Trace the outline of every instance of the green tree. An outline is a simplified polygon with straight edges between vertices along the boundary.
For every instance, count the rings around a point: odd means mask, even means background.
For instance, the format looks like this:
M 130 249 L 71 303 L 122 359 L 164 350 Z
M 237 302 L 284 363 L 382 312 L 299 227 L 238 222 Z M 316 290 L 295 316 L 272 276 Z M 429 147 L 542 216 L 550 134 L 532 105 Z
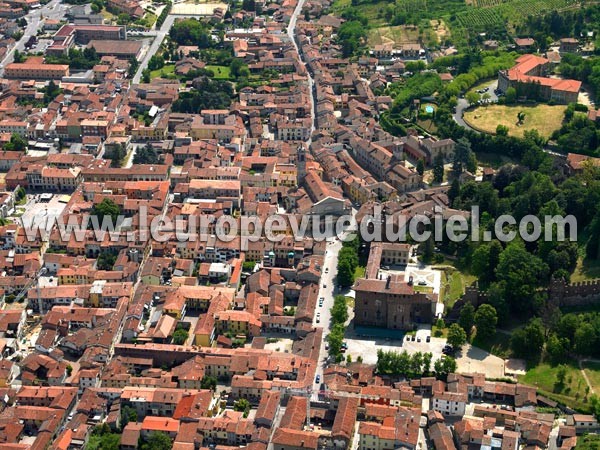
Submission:
M 337 356 L 341 354 L 341 347 L 343 342 L 345 331 L 345 327 L 341 324 L 335 324 L 332 328 L 330 332 L 327 337 L 327 340 L 329 344 L 329 351 L 330 355 Z
M 434 238 L 432 234 L 428 239 L 424 241 L 419 244 L 419 248 L 422 253 L 422 261 L 428 264 L 432 260 L 434 253 L 435 246 L 434 242 Z
M 517 330 L 512 334 L 510 342 L 511 348 L 515 356 L 528 359 L 539 358 L 544 344 L 544 331 L 542 321 L 538 318 L 536 318 L 529 321 L 529 323 L 524 328 Z
M 113 252 L 107 251 L 103 251 L 98 255 L 96 263 L 98 270 L 102 270 L 111 271 L 116 261 L 117 256 Z
M 248 417 L 247 416 L 251 408 L 251 406 L 248 400 L 244 398 L 241 398 L 234 402 L 234 410 L 237 411 L 242 412 L 244 413 L 244 417 Z
M 334 297 L 334 302 L 333 306 L 330 310 L 331 314 L 331 319 L 334 325 L 338 323 L 343 324 L 347 321 L 348 317 L 348 309 L 346 299 L 344 295 L 338 295 Z
M 537 289 L 547 278 L 549 268 L 542 260 L 527 250 L 522 242 L 518 241 L 513 241 L 503 250 L 499 257 L 499 262 L 495 270 L 497 279 L 504 282 L 505 291 L 504 296 L 512 312 L 532 312 L 535 308 L 535 296 Z
M 453 205 L 454 201 L 460 194 L 460 182 L 458 178 L 456 178 L 458 177 L 454 178 L 448 191 L 448 196 L 449 202 L 451 206 Z
M 509 87 L 505 93 L 505 100 L 506 104 L 513 104 L 516 102 L 517 94 L 516 89 L 512 87 Z
M 567 373 L 567 367 L 563 364 L 562 364 L 558 366 L 556 373 L 556 379 L 559 391 L 562 391 L 566 379 Z
M 445 356 L 435 361 L 434 366 L 435 375 L 439 379 L 446 380 L 448 373 L 454 373 L 457 368 L 457 364 L 455 359 L 449 356 Z
M 209 389 L 215 392 L 217 384 L 217 380 L 216 378 L 211 376 L 206 375 L 202 378 L 201 383 L 201 389 Z
M 468 103 L 471 105 L 477 104 L 481 97 L 479 93 L 472 91 L 471 91 L 467 93 L 465 97 Z
M 509 130 L 510 129 L 506 126 L 501 124 L 498 124 L 496 130 L 496 135 L 501 136 L 508 136 Z
M 152 432 L 146 441 L 144 441 L 140 447 L 140 450 L 170 450 L 172 447 L 172 443 L 171 439 L 167 433 L 161 432 Z
M 182 329 L 177 329 L 173 334 L 173 343 L 177 345 L 184 345 L 187 340 L 189 336 L 189 334 L 186 330 Z
M 461 310 L 459 318 L 458 323 L 468 336 L 470 336 L 473 327 L 475 323 L 475 309 L 472 303 L 467 301 Z
M 122 430 L 129 422 L 137 422 L 138 418 L 138 416 L 136 410 L 128 406 L 125 406 L 121 408 L 121 426 Z
M 575 332 L 574 339 L 574 348 L 575 352 L 581 355 L 588 355 L 593 353 L 596 345 L 597 335 L 595 327 L 590 323 L 581 323 Z
M 546 344 L 546 352 L 552 364 L 557 364 L 565 361 L 568 355 L 569 346 L 569 342 L 567 338 L 562 337 L 562 338 L 553 333 L 549 337 Z
M 147 145 L 143 147 L 136 150 L 133 160 L 133 164 L 154 164 L 158 163 L 159 159 L 158 155 L 156 151 L 153 146 L 148 142 Z
M 447 342 L 454 347 L 458 349 L 462 347 L 466 341 L 467 336 L 465 331 L 460 325 L 456 324 L 452 324 L 448 330 Z
M 20 50 L 16 50 L 15 49 L 13 58 L 15 63 L 23 63 L 25 60 L 25 55 L 20 52 L 18 51 Z
M 434 182 L 439 183 L 443 182 L 444 172 L 444 159 L 443 155 L 440 153 L 434 158 L 433 169 L 433 176 Z
M 474 319 L 477 330 L 477 335 L 484 340 L 489 338 L 496 333 L 497 318 L 497 314 L 495 308 L 488 304 L 481 304 L 478 308 L 475 314 Z
M 97 217 L 98 225 L 102 225 L 106 217 L 110 219 L 114 227 L 115 225 L 116 227 L 118 218 L 121 213 L 121 208 L 112 200 L 108 198 L 104 198 L 101 202 L 94 205 L 91 211 L 90 215 Z M 90 221 L 90 226 L 94 226 L 93 221 Z
M 468 166 L 472 156 L 471 144 L 469 140 L 465 138 L 460 138 L 455 145 L 453 160 L 453 169 L 456 173 L 460 173 Z
M 19 134 L 13 133 L 11 136 L 10 141 L 4 145 L 4 150 L 11 151 L 24 151 L 27 149 L 28 143 L 26 139 Z
M 416 166 L 417 173 L 419 173 L 419 175 L 423 176 L 425 168 L 423 161 L 424 160 L 419 159 Z

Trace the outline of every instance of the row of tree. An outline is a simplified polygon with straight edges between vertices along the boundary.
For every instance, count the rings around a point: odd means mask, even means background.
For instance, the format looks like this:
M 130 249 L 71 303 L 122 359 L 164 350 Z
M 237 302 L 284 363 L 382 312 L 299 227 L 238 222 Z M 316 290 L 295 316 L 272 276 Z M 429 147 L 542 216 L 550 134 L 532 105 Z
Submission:
M 337 275 L 337 280 L 338 284 L 345 287 L 352 286 L 354 282 L 356 270 L 359 264 L 359 248 L 360 242 L 357 236 L 352 241 L 344 242 L 342 248 L 338 254 Z
M 423 376 L 430 376 L 432 373 L 432 353 L 424 353 L 418 352 L 410 354 L 405 350 L 400 353 L 393 351 L 385 351 L 378 348 L 376 369 L 377 373 L 383 375 L 402 376 L 408 378 L 415 378 Z M 433 367 L 433 371 L 438 378 L 445 378 L 448 374 L 456 371 L 457 365 L 454 358 L 446 356 L 436 360 Z

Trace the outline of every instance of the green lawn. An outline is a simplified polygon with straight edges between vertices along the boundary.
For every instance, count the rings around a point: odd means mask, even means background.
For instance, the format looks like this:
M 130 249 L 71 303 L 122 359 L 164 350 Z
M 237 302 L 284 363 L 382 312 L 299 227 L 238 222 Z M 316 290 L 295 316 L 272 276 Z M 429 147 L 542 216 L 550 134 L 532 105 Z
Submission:
M 230 68 L 227 66 L 208 65 L 204 68 L 214 71 L 214 78 L 217 79 L 225 79 L 227 80 L 231 78 L 231 75 Z
M 481 106 L 465 111 L 463 116 L 466 123 L 479 130 L 489 133 L 495 133 L 497 125 L 505 125 L 509 130 L 509 135 L 520 137 L 528 130 L 537 129 L 542 136 L 549 137 L 553 132 L 561 127 L 566 107 L 561 105 L 552 106 L 544 104 L 539 104 L 535 106 L 517 105 L 512 106 L 496 105 Z M 517 115 L 520 111 L 525 113 L 525 118 L 522 125 L 517 125 Z
M 442 289 L 443 300 L 447 308 L 451 308 L 456 301 L 464 295 L 465 288 L 473 283 L 477 278 L 472 275 L 460 272 L 459 270 L 446 270 L 443 274 L 442 279 L 443 291 Z
M 170 78 L 174 77 L 175 65 L 173 64 L 169 64 L 167 65 L 166 65 L 160 69 L 154 70 L 150 72 L 150 78 L 152 79 L 160 77 L 165 78 Z
M 551 366 L 545 363 L 537 366 L 527 371 L 525 375 L 517 377 L 520 382 L 537 387 L 541 394 L 560 402 L 583 411 L 589 411 L 589 406 L 584 398 L 585 397 L 586 383 L 578 367 L 574 364 L 566 365 L 567 373 L 563 387 L 559 385 L 557 378 L 558 366 Z

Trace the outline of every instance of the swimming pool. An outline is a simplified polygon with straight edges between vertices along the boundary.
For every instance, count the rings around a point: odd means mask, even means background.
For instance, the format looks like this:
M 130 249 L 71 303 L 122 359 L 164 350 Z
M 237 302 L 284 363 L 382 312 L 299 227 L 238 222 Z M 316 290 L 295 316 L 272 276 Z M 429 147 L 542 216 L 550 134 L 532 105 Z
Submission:
M 425 106 L 425 109 L 426 113 L 431 114 L 434 112 L 434 107 L 430 105 L 426 105 L 428 106 Z

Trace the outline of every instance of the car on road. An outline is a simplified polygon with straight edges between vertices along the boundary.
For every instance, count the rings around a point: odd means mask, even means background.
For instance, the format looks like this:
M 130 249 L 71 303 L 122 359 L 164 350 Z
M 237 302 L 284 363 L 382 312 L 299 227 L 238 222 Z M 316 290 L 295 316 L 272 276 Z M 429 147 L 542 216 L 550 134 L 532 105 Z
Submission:
M 424 281 L 419 281 L 418 284 L 420 286 L 425 286 L 428 284 Z
M 384 266 L 386 265 L 380 267 L 382 268 L 380 269 L 385 270 L 390 270 L 390 267 L 388 266 Z
M 329 268 L 326 268 L 325 271 L 325 273 L 328 273 L 329 272 Z
M 327 285 L 325 284 L 323 284 L 323 288 L 327 288 Z
M 443 354 L 448 355 L 452 355 L 454 352 L 454 348 L 450 345 L 445 345 L 442 351 Z
M 316 375 L 315 382 L 316 383 L 320 383 L 320 375 Z
M 319 307 L 322 307 L 324 302 L 324 297 L 321 297 L 319 300 Z

